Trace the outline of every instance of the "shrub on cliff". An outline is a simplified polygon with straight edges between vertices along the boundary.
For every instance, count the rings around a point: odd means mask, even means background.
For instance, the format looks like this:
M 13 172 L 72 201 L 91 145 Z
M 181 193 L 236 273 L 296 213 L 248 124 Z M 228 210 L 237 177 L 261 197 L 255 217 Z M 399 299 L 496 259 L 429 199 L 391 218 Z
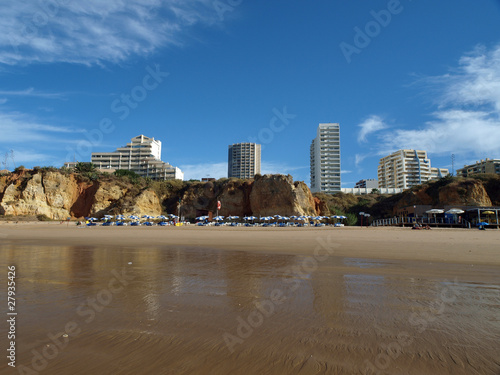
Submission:
M 118 178 L 126 180 L 131 183 L 136 185 L 140 183 L 142 179 L 142 177 L 135 172 L 130 170 L 120 169 L 119 169 L 115 171 L 114 170 L 113 175 L 118 177 Z
M 95 172 L 96 170 L 96 168 L 94 164 L 89 162 L 78 162 L 75 167 L 75 171 L 81 173 L 88 173 Z

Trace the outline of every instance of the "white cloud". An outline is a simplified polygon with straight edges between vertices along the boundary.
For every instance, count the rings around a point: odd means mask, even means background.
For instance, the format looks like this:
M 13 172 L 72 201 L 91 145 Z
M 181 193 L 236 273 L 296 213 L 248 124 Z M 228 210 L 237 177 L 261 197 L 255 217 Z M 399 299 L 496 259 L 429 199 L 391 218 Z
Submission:
M 46 166 L 47 161 L 54 160 L 54 157 L 50 155 L 35 152 L 23 149 L 14 148 L 12 149 L 13 153 L 12 156 L 10 152 L 8 152 L 7 155 L 2 155 L 2 168 L 5 161 L 8 167 L 12 169 L 21 165 L 22 164 L 28 164 L 27 167 L 37 164 L 41 166 Z
M 359 126 L 361 129 L 358 134 L 358 142 L 365 142 L 367 141 L 366 137 L 370 134 L 387 128 L 387 126 L 379 116 L 373 115 L 357 126 Z
M 83 132 L 80 130 L 67 127 L 62 127 L 43 124 L 32 118 L 26 115 L 18 113 L 4 113 L 0 112 L 0 144 L 9 144 L 33 142 L 50 142 L 51 144 L 55 142 L 64 142 L 68 143 L 73 141 L 61 138 L 62 133 L 66 137 L 71 134 Z
M 378 154 L 386 154 L 400 148 L 415 149 L 421 149 L 436 154 L 464 154 L 471 153 L 475 154 L 486 153 L 498 154 L 500 142 L 500 122 L 489 113 L 481 111 L 468 111 L 456 109 L 458 110 L 448 110 L 435 113 L 436 120 L 429 122 L 422 129 L 409 130 L 399 129 L 382 136 L 383 145 Z
M 356 154 L 355 157 L 355 166 L 358 167 L 360 163 L 370 155 L 367 154 Z
M 380 143 L 378 149 L 378 154 L 386 154 L 400 148 L 422 149 L 434 154 L 448 154 L 453 153 L 467 157 L 474 155 L 489 155 L 493 157 L 498 157 L 500 141 L 500 45 L 490 50 L 480 47 L 460 59 L 458 68 L 452 72 L 438 77 L 431 77 L 427 81 L 430 86 L 438 85 L 441 89 L 441 93 L 438 98 L 438 109 L 431 115 L 435 118 L 417 129 L 396 129 L 379 134 Z
M 188 27 L 197 24 L 212 24 L 220 19 L 211 0 L 88 0 L 83 2 L 55 0 L 45 1 L 27 0 L 22 2 L 4 2 L 0 7 L 1 16 L 0 23 L 0 63 L 12 65 L 39 62 L 63 62 L 87 64 L 119 63 L 134 55 L 139 56 L 150 54 L 158 48 L 166 45 L 181 44 Z
M 446 88 L 442 99 L 443 104 L 458 105 L 470 105 L 474 107 L 486 104 L 492 105 L 498 114 L 500 110 L 500 45 L 490 51 L 486 50 L 485 47 L 479 46 L 472 52 L 464 56 L 460 60 L 460 68 L 457 74 L 438 77 L 438 81 L 444 82 Z
M 50 93 L 38 91 L 31 87 L 23 90 L 0 90 L 0 95 L 7 96 L 13 96 L 34 97 L 52 99 L 60 99 L 64 97 L 64 95 L 60 93 Z
M 188 180 L 193 179 L 200 180 L 207 177 L 218 179 L 220 178 L 227 177 L 228 167 L 227 162 L 216 162 L 212 163 L 207 163 L 184 165 L 180 165 L 179 167 L 184 174 L 184 180 Z

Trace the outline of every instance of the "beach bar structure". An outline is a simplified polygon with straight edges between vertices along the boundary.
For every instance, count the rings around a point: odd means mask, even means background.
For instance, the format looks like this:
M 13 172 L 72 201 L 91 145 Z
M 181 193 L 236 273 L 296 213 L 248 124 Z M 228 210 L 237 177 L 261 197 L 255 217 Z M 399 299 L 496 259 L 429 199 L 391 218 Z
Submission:
M 500 207 L 490 207 L 468 206 L 455 205 L 453 206 L 447 205 L 440 207 L 433 207 L 430 205 L 414 205 L 403 207 L 397 210 L 394 216 L 390 218 L 378 219 L 373 221 L 373 226 L 397 226 L 412 225 L 416 223 L 424 224 L 433 227 L 452 227 L 471 228 L 476 227 L 481 223 L 487 223 L 487 227 L 500 229 Z M 459 214 L 452 212 L 457 210 L 464 212 Z

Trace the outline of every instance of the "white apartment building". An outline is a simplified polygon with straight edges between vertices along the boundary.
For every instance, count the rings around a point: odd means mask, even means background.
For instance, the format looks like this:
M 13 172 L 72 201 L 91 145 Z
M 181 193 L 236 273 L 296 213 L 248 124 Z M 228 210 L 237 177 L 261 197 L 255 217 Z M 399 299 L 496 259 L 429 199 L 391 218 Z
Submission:
M 236 143 L 228 146 L 228 177 L 234 177 L 244 179 L 253 178 L 257 174 L 261 174 L 261 145 L 254 143 Z
M 91 161 L 98 169 L 111 171 L 121 169 L 130 170 L 144 177 L 148 177 L 154 180 L 161 180 L 178 179 L 183 180 L 184 176 L 181 170 L 161 160 L 161 141 L 150 138 L 140 134 L 139 136 L 132 138 L 130 143 L 123 147 L 117 148 L 115 152 L 99 153 L 91 153 Z M 65 166 L 72 167 L 75 163 L 66 163 Z
M 378 184 L 379 188 L 395 188 L 408 189 L 412 187 L 426 182 L 433 179 L 437 179 L 445 176 L 449 174 L 448 169 L 438 168 L 431 167 L 431 162 L 427 155 L 426 151 L 418 150 L 399 150 L 389 155 L 380 159 L 378 170 Z
M 487 173 L 496 174 L 500 174 L 500 159 L 491 159 L 487 158 L 484 160 L 476 161 L 476 164 L 466 165 L 461 169 L 457 169 L 457 176 L 466 177 L 476 174 L 483 174 Z
M 315 192 L 336 193 L 341 191 L 341 177 L 340 154 L 340 125 L 337 123 L 321 123 L 317 129 L 317 136 L 312 142 L 310 148 L 310 157 L 311 191 Z

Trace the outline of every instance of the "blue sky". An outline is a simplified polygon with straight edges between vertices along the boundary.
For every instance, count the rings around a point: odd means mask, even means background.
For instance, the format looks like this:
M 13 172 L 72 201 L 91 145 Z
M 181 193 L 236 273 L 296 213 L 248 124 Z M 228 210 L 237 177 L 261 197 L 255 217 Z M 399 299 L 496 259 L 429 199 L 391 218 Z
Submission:
M 112 151 L 140 133 L 163 141 L 162 159 L 184 170 L 186 179 L 227 175 L 227 146 L 233 143 L 253 141 L 263 144 L 262 157 L 263 173 L 284 173 L 309 183 L 309 148 L 319 122 L 341 123 L 342 186 L 350 187 L 361 178 L 375 178 L 379 158 L 402 147 L 427 150 L 434 166 L 451 168 L 451 154 L 455 154 L 455 169 L 484 157 L 500 158 L 500 2 L 496 0 L 464 1 L 401 0 L 354 2 L 343 1 L 185 0 L 91 0 L 79 3 L 73 0 L 29 0 L 22 2 L 2 2 L 0 26 L 0 162 L 13 166 L 60 165 L 69 160 L 89 161 L 91 152 Z

